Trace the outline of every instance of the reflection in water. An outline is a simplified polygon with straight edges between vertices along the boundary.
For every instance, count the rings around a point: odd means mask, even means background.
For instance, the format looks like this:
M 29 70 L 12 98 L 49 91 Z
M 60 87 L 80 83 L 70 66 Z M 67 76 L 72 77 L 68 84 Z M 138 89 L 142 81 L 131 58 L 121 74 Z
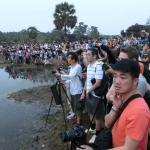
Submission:
M 36 131 L 37 131 L 45 124 L 45 120 L 42 120 L 40 117 L 47 113 L 48 108 L 50 103 L 41 105 L 42 104 L 34 103 L 28 104 L 15 102 L 14 100 L 8 100 L 7 98 L 7 94 L 13 92 L 15 92 L 22 89 L 37 86 L 53 84 L 57 79 L 51 74 L 51 70 L 48 68 L 36 68 L 32 69 L 26 68 L 23 69 L 12 66 L 8 66 L 4 68 L 0 68 L 0 72 L 1 76 L 0 81 L 0 115 L 1 122 L 0 123 L 0 150 L 28 150 L 37 149 L 31 147 L 33 140 L 33 139 L 36 134 L 35 130 Z M 57 110 L 57 109 L 53 107 L 52 112 L 58 111 Z
M 51 69 L 43 67 L 41 68 L 20 68 L 13 66 L 7 66 L 5 69 L 5 71 L 9 73 L 9 78 L 18 79 L 16 78 L 27 79 L 31 79 L 29 80 L 34 82 L 33 83 L 39 82 L 40 83 L 46 82 L 50 82 L 51 85 L 53 85 L 56 80 L 54 76 L 51 72 Z

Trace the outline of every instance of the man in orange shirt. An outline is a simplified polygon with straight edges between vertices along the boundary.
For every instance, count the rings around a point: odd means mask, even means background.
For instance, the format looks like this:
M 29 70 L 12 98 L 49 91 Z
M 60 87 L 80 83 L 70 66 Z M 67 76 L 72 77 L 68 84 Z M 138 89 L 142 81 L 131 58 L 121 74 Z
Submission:
M 143 98 L 136 98 L 130 102 L 124 110 L 119 118 L 114 125 L 112 131 L 112 142 L 113 146 L 112 150 L 146 150 L 147 148 L 148 135 L 148 131 L 150 124 L 150 111 L 146 103 Z M 109 99 L 113 102 L 113 106 L 109 114 L 106 115 L 105 120 L 105 126 L 109 128 L 116 116 L 118 112 L 118 111 L 126 100 L 133 95 L 138 93 L 137 86 L 139 79 L 140 68 L 137 62 L 133 60 L 128 59 L 124 59 L 119 61 L 114 65 L 114 72 L 113 79 L 114 89 L 115 89 L 112 93 Z M 81 147 L 87 150 L 93 150 L 88 146 L 82 145 Z M 82 150 L 79 148 L 77 148 L 77 150 Z

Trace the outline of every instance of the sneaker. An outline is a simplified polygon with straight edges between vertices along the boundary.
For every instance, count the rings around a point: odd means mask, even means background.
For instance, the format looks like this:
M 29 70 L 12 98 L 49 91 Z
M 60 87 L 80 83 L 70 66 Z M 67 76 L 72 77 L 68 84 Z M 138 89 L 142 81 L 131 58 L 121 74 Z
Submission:
M 90 127 L 89 132 L 90 133 L 94 133 L 95 134 L 96 133 L 96 129 L 92 130 Z M 86 134 L 88 131 L 88 129 L 86 129 L 85 132 Z
M 73 121 L 72 124 L 76 124 L 77 123 L 77 119 Z
M 72 115 L 67 116 L 67 119 L 76 119 L 76 118 L 75 114 L 70 114 Z
M 89 143 L 94 143 L 96 136 L 97 135 L 93 135 L 91 139 L 90 138 Z
M 84 109 L 82 113 L 84 114 L 88 114 L 87 113 Z

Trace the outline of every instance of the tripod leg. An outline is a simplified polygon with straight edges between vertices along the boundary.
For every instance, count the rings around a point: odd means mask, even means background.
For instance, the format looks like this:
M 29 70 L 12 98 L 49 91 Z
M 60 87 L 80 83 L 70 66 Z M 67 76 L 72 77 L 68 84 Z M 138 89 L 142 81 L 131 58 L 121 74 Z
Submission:
M 50 105 L 47 116 L 46 120 L 45 127 L 46 128 L 48 118 L 50 111 L 53 99 L 53 95 L 51 101 Z
M 61 101 L 61 105 L 63 110 L 63 114 L 64 118 L 66 131 L 67 131 L 67 125 L 66 121 L 64 108 L 62 98 L 61 91 L 61 87 L 59 82 L 58 87 L 59 97 Z M 63 89 L 64 91 L 64 88 Z
M 63 105 L 63 101 L 62 103 L 61 106 L 62 104 L 63 113 L 65 124 L 66 132 L 67 130 L 67 125 L 65 115 L 64 106 Z
M 67 98 L 67 101 L 70 111 L 71 114 L 74 114 L 73 109 L 72 111 L 71 100 L 70 101 L 71 97 L 70 99 L 69 87 L 66 87 L 66 91 L 62 85 L 62 88 Z

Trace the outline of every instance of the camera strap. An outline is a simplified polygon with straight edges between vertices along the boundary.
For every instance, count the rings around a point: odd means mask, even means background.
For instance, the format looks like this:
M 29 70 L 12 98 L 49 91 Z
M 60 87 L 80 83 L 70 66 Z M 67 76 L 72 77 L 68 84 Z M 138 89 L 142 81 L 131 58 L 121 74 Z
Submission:
M 113 127 L 115 123 L 121 115 L 124 110 L 126 107 L 131 101 L 137 99 L 135 98 L 139 98 L 142 96 L 139 94 L 135 94 L 133 95 L 127 99 L 127 100 L 122 106 L 119 110 L 116 117 L 112 123 L 109 129 L 111 130 Z

